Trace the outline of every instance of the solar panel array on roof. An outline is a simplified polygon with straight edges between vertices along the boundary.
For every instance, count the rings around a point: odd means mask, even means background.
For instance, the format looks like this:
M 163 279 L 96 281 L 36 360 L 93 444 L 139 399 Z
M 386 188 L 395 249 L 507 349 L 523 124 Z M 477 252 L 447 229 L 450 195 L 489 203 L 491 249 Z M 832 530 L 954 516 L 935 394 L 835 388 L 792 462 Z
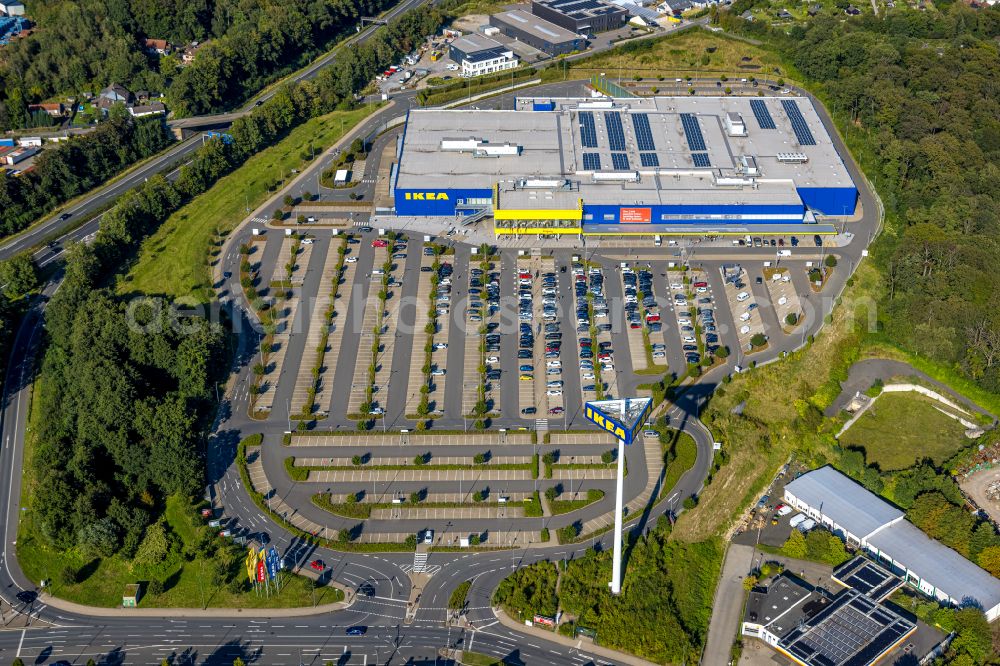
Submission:
M 582 111 L 579 113 L 580 125 L 580 130 L 582 146 L 589 148 L 594 148 L 598 147 L 596 130 L 593 113 L 589 111 Z
M 838 567 L 834 572 L 833 577 L 849 587 L 857 590 L 866 596 L 876 601 L 880 601 L 885 598 L 904 582 L 901 579 L 876 563 L 860 555 Z
M 782 105 L 791 122 L 793 130 L 800 145 L 817 145 L 816 141 L 810 129 L 795 100 L 781 100 Z
M 710 157 L 708 153 L 692 153 L 692 157 L 695 167 L 704 168 L 711 167 Z
M 707 147 L 696 115 L 688 113 L 682 113 L 680 116 L 690 151 L 706 151 Z
M 626 146 L 625 137 L 620 112 L 606 112 L 604 116 L 607 129 L 610 150 L 615 151 L 622 151 L 626 150 Z
M 600 160 L 600 154 L 596 153 L 583 153 L 583 168 L 586 170 L 590 170 L 599 171 L 601 167 Z
M 631 115 L 636 137 L 638 150 L 643 151 L 652 151 L 656 149 L 655 143 L 647 113 L 637 113 Z
M 913 623 L 862 595 L 856 590 L 848 589 L 840 593 L 831 604 L 783 637 L 778 646 L 803 663 L 813 666 L 858 666 L 870 664 L 914 627 Z
M 750 99 L 750 105 L 755 117 L 761 129 L 776 129 L 776 125 L 764 101 L 757 99 Z
M 615 152 L 611 154 L 613 166 L 614 170 L 629 170 L 630 167 L 627 153 Z
M 640 159 L 642 167 L 659 167 L 659 162 L 657 154 L 652 152 L 644 152 L 640 154 Z

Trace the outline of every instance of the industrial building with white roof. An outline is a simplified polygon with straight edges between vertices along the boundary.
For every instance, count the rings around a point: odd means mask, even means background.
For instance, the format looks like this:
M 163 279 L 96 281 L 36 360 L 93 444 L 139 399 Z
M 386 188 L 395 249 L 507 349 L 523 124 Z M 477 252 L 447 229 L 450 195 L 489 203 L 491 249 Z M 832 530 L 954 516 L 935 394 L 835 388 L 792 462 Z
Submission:
M 959 606 L 973 605 L 981 608 L 990 622 L 1000 616 L 1000 581 L 955 551 L 932 539 L 906 520 L 903 512 L 843 474 L 830 467 L 823 467 L 800 476 L 785 486 L 784 501 L 822 524 L 854 546 L 864 549 L 907 583 L 943 603 Z
M 497 233 L 556 233 L 629 235 L 671 233 L 832 233 L 829 223 L 815 224 L 816 216 L 848 216 L 854 213 L 858 190 L 809 98 L 733 97 L 726 96 L 593 99 L 519 99 L 514 110 L 413 110 L 408 114 L 394 186 L 396 213 L 409 216 L 463 216 L 487 209 L 493 213 Z

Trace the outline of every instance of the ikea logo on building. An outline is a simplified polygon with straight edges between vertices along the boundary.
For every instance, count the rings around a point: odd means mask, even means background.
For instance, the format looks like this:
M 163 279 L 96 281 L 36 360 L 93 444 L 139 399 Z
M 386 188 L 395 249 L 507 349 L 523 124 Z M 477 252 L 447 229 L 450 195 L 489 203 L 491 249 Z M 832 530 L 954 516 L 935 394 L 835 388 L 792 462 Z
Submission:
M 412 193 L 408 192 L 404 194 L 406 200 L 449 200 L 449 195 L 445 192 L 414 192 Z
M 590 421 L 602 428 L 612 433 L 619 439 L 626 440 L 626 433 L 623 427 L 619 424 L 596 411 L 588 405 L 585 409 L 585 417 Z

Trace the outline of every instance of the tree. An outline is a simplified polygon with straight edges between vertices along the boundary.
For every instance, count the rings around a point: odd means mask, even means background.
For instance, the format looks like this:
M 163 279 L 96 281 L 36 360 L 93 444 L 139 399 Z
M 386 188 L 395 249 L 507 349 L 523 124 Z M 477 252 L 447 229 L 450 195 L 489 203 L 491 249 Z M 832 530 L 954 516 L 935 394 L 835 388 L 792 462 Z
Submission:
M 730 351 L 728 346 L 723 345 L 718 348 L 714 353 L 715 356 L 721 359 L 725 359 L 730 355 Z
M 139 547 L 133 560 L 133 566 L 153 566 L 163 561 L 167 554 L 170 545 L 163 522 L 159 521 L 147 528 L 146 534 Z
M 1000 546 L 995 545 L 984 548 L 979 554 L 978 559 L 979 565 L 996 577 L 1000 577 Z
M 767 339 L 765 335 L 761 333 L 756 333 L 751 337 L 750 344 L 754 347 L 761 347 L 767 344 Z
M 36 266 L 29 253 L 22 253 L 0 263 L 0 282 L 3 286 L 4 293 L 11 299 L 18 299 L 37 288 L 39 283 Z
M 545 490 L 545 496 L 548 501 L 553 501 L 560 495 L 560 490 L 555 486 L 551 486 Z
M 828 254 L 825 259 L 824 262 L 827 267 L 832 268 L 836 267 L 838 262 L 836 256 L 832 254 Z
M 805 537 L 800 530 L 793 529 L 789 537 L 782 547 L 782 552 L 787 556 L 794 559 L 804 559 L 807 553 L 807 549 Z
M 744 590 L 749 591 L 753 589 L 759 582 L 757 577 L 753 575 L 749 575 L 744 578 L 742 584 Z
M 286 208 L 290 208 L 294 206 L 295 201 L 294 197 L 290 194 L 286 194 L 283 199 L 283 202 Z
M 239 657 L 236 657 L 233 662 L 233 666 L 245 666 L 245 662 Z
M 785 323 L 789 326 L 793 326 L 797 324 L 798 320 L 798 313 L 788 313 L 785 318 Z

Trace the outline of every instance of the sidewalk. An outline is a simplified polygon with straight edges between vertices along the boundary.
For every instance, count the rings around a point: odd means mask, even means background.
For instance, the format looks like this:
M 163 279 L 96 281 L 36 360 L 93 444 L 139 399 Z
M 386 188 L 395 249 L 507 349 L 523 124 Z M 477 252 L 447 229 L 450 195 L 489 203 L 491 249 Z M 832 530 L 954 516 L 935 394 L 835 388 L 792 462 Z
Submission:
M 648 661 L 636 656 L 610 649 L 597 645 L 590 638 L 582 638 L 572 639 L 547 630 L 536 627 L 529 627 L 510 618 L 500 609 L 494 608 L 494 613 L 501 624 L 514 631 L 579 650 L 589 652 L 602 657 L 615 663 L 628 664 L 632 666 L 655 666 L 654 662 Z

